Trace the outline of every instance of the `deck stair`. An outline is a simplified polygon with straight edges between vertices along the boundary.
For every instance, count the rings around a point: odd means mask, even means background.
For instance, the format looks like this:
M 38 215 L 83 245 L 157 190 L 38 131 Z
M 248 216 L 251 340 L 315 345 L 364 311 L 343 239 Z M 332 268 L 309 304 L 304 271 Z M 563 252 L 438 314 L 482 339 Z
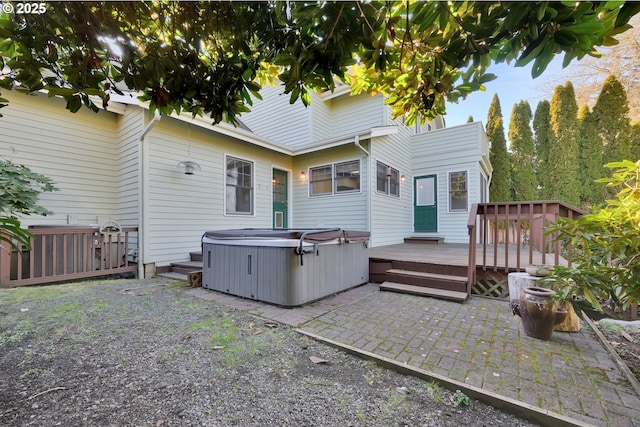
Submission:
M 429 263 L 377 259 L 371 258 L 370 263 L 370 280 L 381 283 L 380 290 L 398 292 L 444 299 L 462 302 L 468 298 L 467 286 L 466 267 L 460 266 L 452 266 Z
M 191 252 L 189 261 L 182 261 L 171 263 L 168 270 L 157 275 L 187 282 L 194 286 L 200 286 L 201 284 L 202 271 L 203 267 L 202 260 L 202 252 Z
M 404 243 L 430 244 L 443 244 L 444 242 L 444 238 L 442 237 L 405 237 L 404 239 Z

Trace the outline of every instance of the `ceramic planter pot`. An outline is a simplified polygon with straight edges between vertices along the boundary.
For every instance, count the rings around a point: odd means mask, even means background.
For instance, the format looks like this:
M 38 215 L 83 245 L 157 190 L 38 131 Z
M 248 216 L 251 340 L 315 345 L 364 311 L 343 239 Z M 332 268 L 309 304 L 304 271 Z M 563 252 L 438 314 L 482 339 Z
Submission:
M 523 288 L 523 293 L 519 303 L 514 309 L 514 313 L 521 317 L 524 331 L 527 336 L 543 340 L 549 340 L 553 332 L 555 325 L 563 322 L 567 315 L 566 310 L 559 310 L 557 301 L 554 300 L 555 291 L 548 289 L 536 287 Z

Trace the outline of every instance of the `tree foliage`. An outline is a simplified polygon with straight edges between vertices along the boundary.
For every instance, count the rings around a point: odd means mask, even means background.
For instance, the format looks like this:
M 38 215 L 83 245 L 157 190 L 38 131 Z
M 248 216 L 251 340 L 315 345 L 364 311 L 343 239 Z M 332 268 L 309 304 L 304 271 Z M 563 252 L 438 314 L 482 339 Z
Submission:
M 632 146 L 630 137 L 631 127 L 630 121 L 628 116 L 629 110 L 628 102 L 625 90 L 617 79 L 613 76 L 609 76 L 605 81 L 599 96 L 593 109 L 593 113 L 599 135 L 601 139 L 604 151 L 603 158 L 606 163 L 623 159 L 631 160 L 631 154 Z
M 559 291 L 562 298 L 577 296 L 584 299 L 595 308 L 602 310 L 602 305 L 610 306 L 611 310 L 628 308 L 631 303 L 640 303 L 640 162 L 625 161 L 606 164 L 614 171 L 612 177 L 598 180 L 616 191 L 615 199 L 607 201 L 604 207 L 595 207 L 592 212 L 576 219 L 562 218 L 551 226 L 551 231 L 557 232 L 557 240 L 562 243 L 566 255 L 572 259 L 573 267 L 555 267 L 552 275 L 548 279 Z
M 531 127 L 532 114 L 528 101 L 521 101 L 514 105 L 510 121 L 509 132 L 509 138 L 511 151 L 510 162 L 511 166 L 512 200 L 519 201 L 526 201 L 536 199 L 537 193 L 537 184 L 534 161 L 535 149 L 533 134 Z
M 556 86 L 550 105 L 550 122 L 553 135 L 553 142 L 550 146 L 549 157 L 551 164 L 548 171 L 549 177 L 547 184 L 547 193 L 551 198 L 575 205 L 579 204 L 579 197 L 580 191 L 578 177 L 578 123 L 577 116 L 578 110 L 573 87 L 569 81 L 563 86 Z
M 38 204 L 39 196 L 41 192 L 49 192 L 57 190 L 50 178 L 32 171 L 28 167 L 7 161 L 0 160 L 0 240 L 13 245 L 16 241 L 25 246 L 30 247 L 31 234 L 20 226 L 19 216 L 36 215 L 47 215 L 52 213 Z
M 511 201 L 510 186 L 510 167 L 505 138 L 503 120 L 499 98 L 496 93 L 492 100 L 488 113 L 486 134 L 491 143 L 490 152 L 490 161 L 493 167 L 493 172 L 490 187 L 490 200 L 496 202 L 507 201 Z
M 616 43 L 613 37 L 629 28 L 628 20 L 640 10 L 640 5 L 632 2 L 374 2 L 203 2 L 156 1 L 152 2 L 49 2 L 43 14 L 2 13 L 0 17 L 0 86 L 32 92 L 44 89 L 52 96 L 62 96 L 73 113 L 84 106 L 96 111 L 92 95 L 108 105 L 111 96 L 129 89 L 163 114 L 186 111 L 196 115 L 209 114 L 215 123 L 224 119 L 233 122 L 238 114 L 245 112 L 265 81 L 281 80 L 292 102 L 300 98 L 306 105 L 310 100 L 308 90 L 333 90 L 336 79 L 350 83 L 352 92 L 384 93 L 396 117 L 404 116 L 409 121 L 431 118 L 444 113 L 445 103 L 463 98 L 495 77 L 487 71 L 492 62 L 514 62 L 517 67 L 533 62 L 533 76 L 541 74 L 554 56 L 563 53 L 565 65 L 586 55 L 598 55 L 594 48 Z
M 615 76 L 624 89 L 629 99 L 640 99 L 640 81 L 637 77 L 640 73 L 640 31 L 640 16 L 635 15 L 630 21 L 632 28 L 617 37 L 619 43 L 601 49 L 603 56 L 606 60 L 588 56 L 571 64 L 563 74 L 563 79 L 571 80 L 575 88 L 577 102 L 581 105 L 587 105 L 592 109 L 606 79 L 611 75 Z M 629 104 L 629 117 L 634 121 L 640 120 L 640 103 Z
M 602 185 L 595 181 L 605 175 L 602 153 L 603 149 L 602 142 L 598 134 L 596 124 L 593 116 L 589 110 L 589 106 L 583 105 L 578 114 L 580 125 L 578 144 L 579 150 L 578 160 L 579 170 L 580 198 L 582 206 L 591 206 L 598 205 L 604 202 L 605 191 Z
M 550 152 L 550 148 L 553 143 L 553 133 L 551 129 L 550 108 L 550 104 L 548 100 L 543 100 L 537 105 L 533 121 L 533 130 L 535 134 L 535 168 L 539 187 L 538 192 L 538 197 L 544 200 L 552 199 L 549 188 L 550 170 L 553 166 L 552 161 L 549 156 Z

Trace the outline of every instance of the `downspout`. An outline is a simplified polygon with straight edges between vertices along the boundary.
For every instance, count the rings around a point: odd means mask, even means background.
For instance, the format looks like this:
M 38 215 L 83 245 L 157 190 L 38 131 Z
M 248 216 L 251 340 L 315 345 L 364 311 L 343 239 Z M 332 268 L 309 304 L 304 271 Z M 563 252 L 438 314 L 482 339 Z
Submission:
M 368 169 L 369 173 L 368 185 L 367 186 L 367 208 L 366 223 L 367 231 L 371 232 L 372 199 L 371 178 L 372 174 L 371 172 L 372 166 L 371 168 L 370 154 L 360 143 L 360 135 L 356 135 L 354 138 L 354 145 L 358 148 L 364 152 L 369 160 L 369 165 Z
M 138 254 L 138 278 L 144 278 L 145 274 L 144 251 L 145 247 L 146 233 L 145 209 L 146 205 L 145 199 L 147 192 L 145 187 L 147 183 L 145 178 L 146 170 L 145 166 L 147 153 L 146 146 L 144 142 L 145 138 L 160 120 L 161 116 L 156 109 L 151 121 L 147 124 L 140 137 L 139 159 L 140 163 L 139 170 L 138 200 L 140 201 L 139 217 Z

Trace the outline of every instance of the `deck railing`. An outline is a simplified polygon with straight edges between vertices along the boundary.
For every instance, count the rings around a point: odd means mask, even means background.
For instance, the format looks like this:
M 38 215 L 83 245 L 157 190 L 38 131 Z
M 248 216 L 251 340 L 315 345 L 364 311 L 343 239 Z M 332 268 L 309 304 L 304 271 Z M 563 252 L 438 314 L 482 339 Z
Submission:
M 503 268 L 505 273 L 523 270 L 526 265 L 533 264 L 534 252 L 538 252 L 535 259 L 541 259 L 543 264 L 558 265 L 566 261 L 569 265 L 571 260 L 564 260 L 561 255 L 561 242 L 554 242 L 554 236 L 547 234 L 547 223 L 556 221 L 560 217 L 576 218 L 586 213 L 579 209 L 558 201 L 527 201 L 520 202 L 484 203 L 472 205 L 468 224 L 469 238 L 468 290 L 470 294 L 472 284 L 476 282 L 476 269 L 480 266 L 483 270 L 492 269 L 496 271 Z M 515 261 L 508 258 L 515 248 Z M 478 249 L 481 253 L 481 259 L 478 263 Z
M 137 267 L 135 253 L 138 231 L 138 227 L 123 227 L 120 233 L 100 233 L 98 227 L 58 227 L 52 226 L 29 229 L 32 234 L 30 249 L 21 245 L 10 250 L 0 249 L 0 287 L 10 287 L 102 276 L 136 271 Z

